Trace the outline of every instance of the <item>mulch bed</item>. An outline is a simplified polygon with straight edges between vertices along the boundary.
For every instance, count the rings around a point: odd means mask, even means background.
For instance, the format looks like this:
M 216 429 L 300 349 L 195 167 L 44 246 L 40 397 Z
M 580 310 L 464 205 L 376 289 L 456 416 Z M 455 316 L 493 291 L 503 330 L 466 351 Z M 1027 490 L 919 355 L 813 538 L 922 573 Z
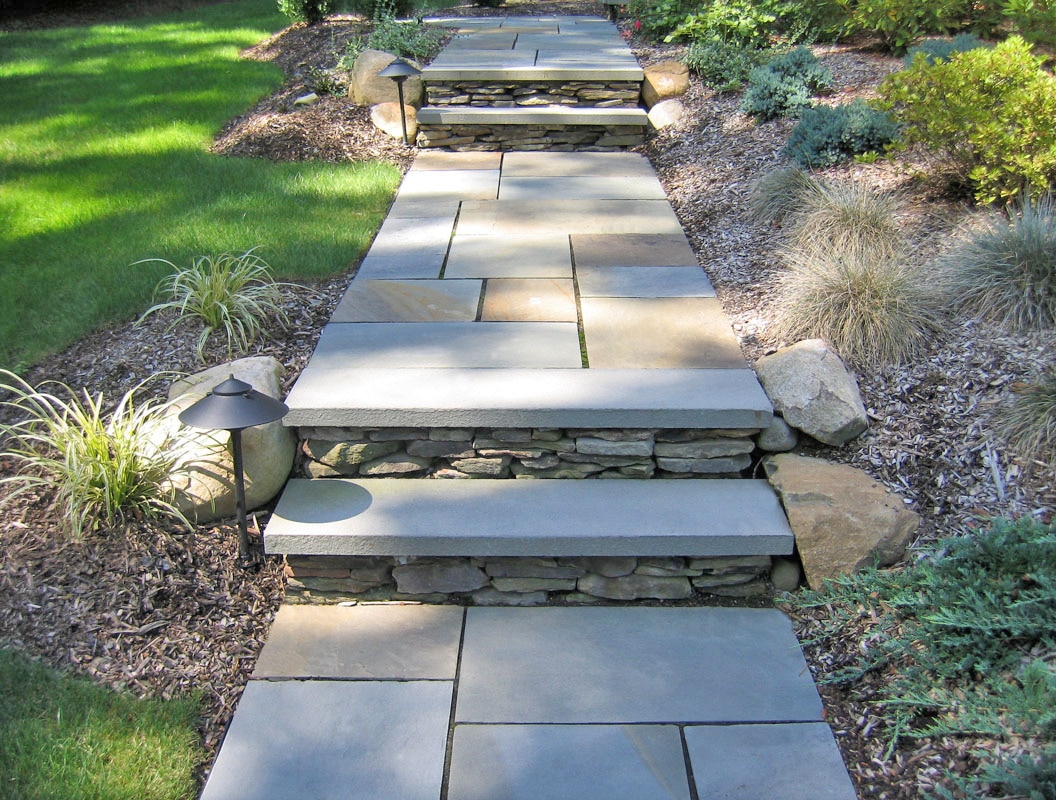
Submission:
M 50 497 L 37 493 L 11 502 L 0 517 L 0 640 L 38 658 L 137 693 L 162 696 L 198 689 L 206 701 L 201 733 L 211 760 L 283 595 L 283 572 L 277 560 L 248 573 L 237 566 L 237 539 L 233 523 L 203 526 L 191 532 L 153 524 L 95 533 L 76 543 L 65 541 Z M 1045 519 L 1056 505 L 1056 469 L 1007 451 L 993 435 L 990 420 L 1016 382 L 1030 379 L 1056 360 L 1054 335 L 1013 336 L 979 321 L 954 319 L 922 358 L 907 366 L 857 372 L 872 424 L 869 432 L 841 449 L 804 445 L 801 451 L 860 467 L 902 494 L 923 519 L 920 540 L 970 531 L 992 516 L 1038 512 Z M 770 288 L 776 270 L 775 245 L 781 231 L 761 229 L 747 219 L 747 199 L 753 181 L 777 165 L 790 122 L 756 124 L 739 113 L 737 95 L 716 95 L 694 81 L 685 100 L 689 112 L 684 122 L 653 135 L 640 150 L 652 160 L 751 360 L 784 344 L 767 333 L 774 311 Z M 347 39 L 363 31 L 363 20 L 340 16 L 317 26 L 292 26 L 245 54 L 281 64 L 288 77 L 284 87 L 223 129 L 214 146 L 215 153 L 283 160 L 350 161 L 381 158 L 406 169 L 414 152 L 372 128 L 366 113 L 341 97 L 324 97 L 313 107 L 293 109 L 292 100 L 306 92 L 307 65 L 333 68 Z M 883 759 L 886 742 L 871 703 L 879 687 L 868 681 L 851 690 L 822 687 L 827 713 L 863 798 L 912 798 L 928 794 L 945 770 L 970 766 L 970 742 L 925 740 Z M 91 334 L 66 351 L 39 363 L 23 377 L 33 383 L 52 378 L 114 398 L 153 373 L 200 370 L 193 354 L 197 331 L 158 314 L 139 326 L 129 323 Z M 901 191 L 906 203 L 905 224 L 926 258 L 943 248 L 960 226 L 979 213 L 915 177 L 914 167 L 883 163 L 834 168 L 829 176 Z M 347 284 L 347 275 L 292 291 L 286 303 L 293 324 L 268 331 L 257 350 L 286 364 L 288 388 L 310 355 L 323 325 Z M 838 81 L 832 102 L 868 95 L 899 62 L 866 46 L 827 46 L 817 50 Z M 108 10 L 0 21 L 7 28 L 76 24 L 194 6 L 187 0 L 143 1 L 102 7 Z M 464 5 L 445 12 L 452 15 L 606 13 L 599 3 L 509 1 L 501 10 Z M 858 632 L 849 631 L 846 639 L 806 650 L 816 675 L 844 658 L 839 649 L 858 647 Z M 679 55 L 679 48 L 636 42 L 628 25 L 627 34 L 643 65 Z M 223 362 L 227 354 L 217 346 L 206 352 L 207 365 Z M 795 621 L 802 635 L 810 635 L 813 617 L 804 613 Z

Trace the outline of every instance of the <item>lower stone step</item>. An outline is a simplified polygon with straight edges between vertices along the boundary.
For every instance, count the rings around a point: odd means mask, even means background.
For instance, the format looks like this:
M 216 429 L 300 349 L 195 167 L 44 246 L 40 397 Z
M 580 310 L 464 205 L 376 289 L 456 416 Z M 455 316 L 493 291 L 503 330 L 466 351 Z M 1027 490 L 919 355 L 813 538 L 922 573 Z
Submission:
M 709 479 L 633 481 L 341 479 L 290 480 L 263 536 L 268 554 L 309 555 L 426 556 L 697 556 L 787 555 L 793 551 L 794 538 L 776 495 L 765 480 Z
M 418 146 L 462 150 L 488 150 L 507 151 L 530 150 L 617 150 L 641 144 L 649 124 L 646 112 L 640 108 L 544 107 L 509 108 L 425 107 L 418 111 Z

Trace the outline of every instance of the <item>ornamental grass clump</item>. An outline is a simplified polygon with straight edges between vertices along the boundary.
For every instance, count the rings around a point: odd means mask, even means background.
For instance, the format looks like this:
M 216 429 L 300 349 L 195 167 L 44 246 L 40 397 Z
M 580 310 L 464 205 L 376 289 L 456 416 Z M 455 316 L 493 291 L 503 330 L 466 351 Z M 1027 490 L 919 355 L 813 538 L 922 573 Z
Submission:
M 889 192 L 879 192 L 858 183 L 826 183 L 819 183 L 816 191 L 802 192 L 800 207 L 792 214 L 793 238 L 798 244 L 809 247 L 820 241 L 827 241 L 838 245 L 844 242 L 860 243 L 862 251 L 897 252 L 904 246 L 904 239 L 898 217 L 901 202 L 896 194 Z
M 158 285 L 155 295 L 168 295 L 170 299 L 152 306 L 140 317 L 139 322 L 155 312 L 173 311 L 178 315 L 169 329 L 175 327 L 184 316 L 200 319 L 204 326 L 196 347 L 199 360 L 203 360 L 206 344 L 213 333 L 218 332 L 225 337 L 229 358 L 235 351 L 246 352 L 268 322 L 277 321 L 284 325 L 288 323 L 288 315 L 282 304 L 282 288 L 290 285 L 277 283 L 272 277 L 269 265 L 254 252 L 255 247 L 240 255 L 224 254 L 214 258 L 206 256 L 196 259 L 190 268 L 182 269 L 163 259 L 146 260 L 166 264 L 175 270 Z
M 930 277 L 913 264 L 906 249 L 878 248 L 867 245 L 862 238 L 852 236 L 834 241 L 823 239 L 791 249 L 784 255 L 788 269 L 777 281 L 775 334 L 784 339 L 825 338 L 845 359 L 872 366 L 903 362 L 923 348 L 932 332 L 939 328 L 939 302 Z
M 1056 204 L 1052 195 L 1046 195 L 1035 202 L 1025 198 L 1013 205 L 1007 213 L 993 213 L 984 227 L 973 233 L 944 257 L 940 263 L 947 273 L 955 296 L 967 310 L 999 323 L 1014 331 L 1038 331 L 1052 328 L 1056 322 Z
M 998 415 L 997 432 L 1015 449 L 1030 458 L 1056 465 L 1056 368 L 1051 368 L 1034 382 L 1015 387 L 1013 402 Z
M 18 467 L 17 473 L 0 481 L 16 487 L 4 502 L 36 488 L 51 489 L 69 535 L 76 541 L 102 527 L 115 528 L 143 519 L 172 518 L 191 525 L 175 505 L 177 497 L 169 479 L 176 469 L 175 427 L 161 423 L 166 406 L 136 401 L 135 396 L 143 389 L 145 381 L 125 393 L 110 412 L 102 394 L 92 395 L 85 390 L 79 395 L 64 384 L 54 383 L 58 394 L 32 387 L 16 374 L 0 370 L 0 392 L 8 398 L 0 402 L 19 421 L 0 424 L 5 457 L 12 459 Z
M 762 177 L 753 185 L 749 200 L 749 209 L 753 220 L 762 224 L 781 224 L 789 217 L 803 208 L 809 196 L 821 193 L 824 184 L 812 174 L 797 166 L 790 166 L 773 170 Z

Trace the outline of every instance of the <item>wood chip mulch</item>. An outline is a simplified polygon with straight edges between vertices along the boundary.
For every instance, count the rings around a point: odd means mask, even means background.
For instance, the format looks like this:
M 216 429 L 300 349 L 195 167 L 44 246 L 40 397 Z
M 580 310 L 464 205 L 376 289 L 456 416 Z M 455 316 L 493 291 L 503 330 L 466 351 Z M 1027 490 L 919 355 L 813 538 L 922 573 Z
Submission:
M 162 696 L 198 689 L 207 701 L 201 731 L 207 751 L 204 776 L 284 592 L 281 565 L 273 561 L 254 573 L 237 567 L 237 535 L 230 521 L 185 532 L 156 524 L 96 533 L 75 544 L 63 539 L 50 497 L 38 494 L 13 501 L 0 513 L 0 641 L 51 663 L 140 694 Z M 1011 335 L 984 323 L 955 317 L 925 355 L 911 365 L 857 372 L 871 420 L 870 431 L 841 449 L 803 444 L 802 452 L 858 466 L 901 493 L 923 519 L 920 540 L 970 531 L 995 515 L 1032 513 L 1047 520 L 1056 506 L 1056 468 L 1009 451 L 993 434 L 992 418 L 1016 382 L 1030 379 L 1056 360 L 1056 334 Z M 757 124 L 739 113 L 737 95 L 716 95 L 694 79 L 686 99 L 687 120 L 652 136 L 641 149 L 652 161 L 699 256 L 706 267 L 750 361 L 783 344 L 769 334 L 780 231 L 761 229 L 747 218 L 747 200 L 753 181 L 779 164 L 789 121 Z M 307 92 L 308 65 L 332 69 L 348 38 L 363 31 L 363 20 L 339 16 L 317 27 L 294 26 L 252 49 L 246 57 L 275 61 L 288 75 L 284 87 L 223 129 L 213 148 L 219 154 L 286 160 L 349 161 L 381 158 L 406 169 L 415 152 L 375 131 L 364 110 L 337 96 L 295 111 L 291 101 Z M 924 740 L 885 756 L 886 741 L 873 704 L 880 685 L 866 681 L 851 689 L 822 686 L 827 712 L 861 797 L 900 800 L 933 795 L 946 769 L 962 771 L 972 765 L 971 742 Z M 158 315 L 137 326 L 130 322 L 91 334 L 66 351 L 39 363 L 24 376 L 33 383 L 52 378 L 114 398 L 155 372 L 196 372 L 194 329 Z M 915 177 L 914 166 L 882 162 L 833 168 L 827 176 L 900 191 L 906 203 L 905 224 L 926 259 L 948 247 L 953 234 L 979 213 Z M 350 277 L 346 275 L 289 292 L 290 327 L 270 329 L 255 351 L 273 355 L 287 366 L 287 387 L 293 383 Z M 865 46 L 825 46 L 817 50 L 838 83 L 832 102 L 867 94 L 900 63 Z M 581 13 L 605 14 L 601 5 L 567 0 L 552 3 L 509 0 L 501 10 L 465 5 L 442 12 L 452 15 Z M 849 630 L 844 638 L 806 649 L 811 669 L 820 678 L 858 646 L 866 632 Z M 679 55 L 679 47 L 638 42 L 628 24 L 624 26 L 643 65 Z M 800 635 L 808 639 L 815 624 L 809 612 L 794 619 Z M 217 342 L 206 352 L 206 366 L 224 361 L 227 355 Z M 112 7 L 142 9 L 151 3 L 141 0 Z M 170 10 L 182 0 L 165 0 Z

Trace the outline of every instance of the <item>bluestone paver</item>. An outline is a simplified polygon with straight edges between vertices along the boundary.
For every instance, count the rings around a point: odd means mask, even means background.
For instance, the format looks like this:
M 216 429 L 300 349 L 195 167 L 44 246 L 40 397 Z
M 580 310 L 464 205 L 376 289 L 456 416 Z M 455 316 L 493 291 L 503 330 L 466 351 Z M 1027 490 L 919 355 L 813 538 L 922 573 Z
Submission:
M 454 680 L 462 625 L 463 610 L 455 606 L 383 604 L 354 606 L 322 605 L 284 605 L 279 609 L 254 670 L 253 678 L 297 678 L 399 680 Z
M 421 252 L 423 253 L 444 254 L 448 249 L 454 226 L 454 218 L 446 217 L 432 217 L 428 218 L 390 218 L 385 221 L 371 245 L 369 255 L 375 257 L 398 256 Z
M 435 248 L 417 249 L 412 248 L 398 255 L 381 256 L 369 254 L 364 258 L 356 272 L 355 280 L 382 279 L 435 279 L 440 277 L 446 256 L 446 252 L 438 252 Z
M 560 233 L 532 236 L 472 236 L 463 234 L 460 227 L 459 232 L 452 241 L 444 278 L 559 278 L 572 279 L 572 264 L 568 236 Z
M 660 233 L 681 234 L 681 227 L 667 200 L 567 200 L 558 198 L 549 200 L 527 200 L 467 201 L 463 203 L 457 231 L 463 235 L 531 235 L 561 233 L 594 233 L 598 234 L 629 233 L 655 234 Z
M 775 609 L 699 608 L 551 608 L 527 609 L 469 608 L 467 614 L 456 715 L 457 722 L 577 723 L 780 722 L 821 721 L 822 705 L 788 618 Z
M 718 300 L 713 298 L 634 298 L 582 297 L 581 307 L 588 360 L 592 368 L 674 369 L 679 368 L 724 369 L 748 368 L 736 338 Z
M 442 170 L 446 171 L 455 170 L 498 170 L 502 162 L 502 152 L 465 152 L 453 153 L 448 151 L 434 150 L 418 150 L 413 163 L 413 170 Z
M 427 217 L 431 215 L 446 217 L 454 220 L 459 210 L 459 201 L 455 199 L 439 200 L 435 199 L 413 200 L 406 200 L 396 199 L 390 208 L 387 217 L 389 219 L 420 218 Z
M 533 200 L 550 198 L 599 200 L 610 199 L 666 199 L 663 188 L 656 178 L 613 177 L 541 177 L 505 178 L 500 183 L 499 200 Z
M 249 681 L 200 800 L 276 800 L 280 798 L 310 798 L 314 800 L 435 800 L 440 796 L 453 685 L 445 681 L 381 682 L 330 681 Z
M 399 367 L 404 368 L 572 368 L 581 365 L 580 343 L 577 326 L 573 323 L 553 322 L 518 322 L 500 323 L 478 322 L 398 323 L 330 323 L 324 329 L 309 364 L 322 369 Z
M 479 280 L 370 280 L 361 278 L 353 281 L 331 317 L 331 322 L 419 322 L 472 321 L 476 318 L 483 282 Z
M 698 262 L 684 234 L 680 231 L 669 234 L 646 233 L 634 235 L 624 233 L 593 235 L 575 234 L 570 238 L 577 267 L 590 266 L 594 267 L 609 266 L 671 266 L 698 266 Z
M 715 297 L 715 290 L 705 272 L 697 266 L 673 267 L 599 267 L 577 266 L 576 272 L 580 293 L 583 297 Z
M 689 800 L 690 796 L 679 730 L 673 726 L 605 726 L 459 725 L 454 734 L 448 800 L 681 800 Z
M 732 800 L 759 800 L 763 798 L 781 798 L 785 800 L 855 800 L 856 794 L 829 726 L 819 723 L 779 725 L 738 725 L 715 727 L 688 727 L 685 735 L 699 798 L 720 798 Z
M 451 198 L 486 200 L 496 198 L 500 173 L 498 169 L 452 170 L 412 170 L 406 174 L 397 194 L 397 198 L 403 200 L 418 200 L 434 198 L 445 200 Z
M 648 159 L 638 154 L 630 153 L 536 152 L 511 152 L 504 155 L 502 165 L 502 178 L 535 177 L 632 177 L 655 178 L 655 173 Z
M 485 321 L 577 321 L 577 310 L 572 279 L 533 279 L 488 279 L 481 318 Z

